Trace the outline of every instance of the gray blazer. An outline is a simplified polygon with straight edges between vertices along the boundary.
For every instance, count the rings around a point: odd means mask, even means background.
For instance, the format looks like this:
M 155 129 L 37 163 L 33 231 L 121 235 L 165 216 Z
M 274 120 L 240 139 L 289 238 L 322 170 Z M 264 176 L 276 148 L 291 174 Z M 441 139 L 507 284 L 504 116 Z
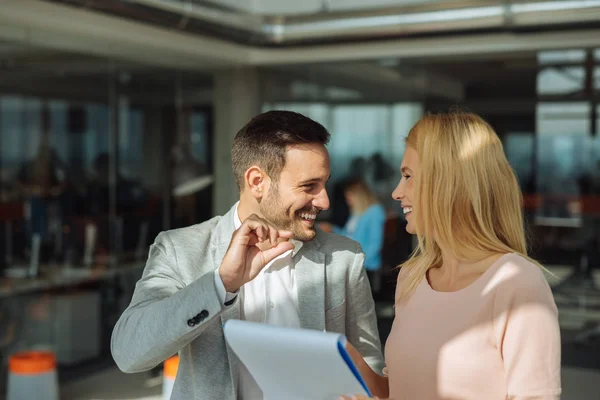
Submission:
M 118 321 L 112 333 L 111 349 L 114 360 L 122 371 L 132 373 L 149 370 L 176 353 L 180 354 L 180 364 L 172 396 L 172 400 L 205 399 L 236 400 L 237 394 L 239 360 L 225 343 L 222 326 L 227 319 L 240 319 L 240 300 L 226 306 L 220 303 L 214 283 L 214 270 L 218 268 L 228 247 L 234 228 L 234 207 L 224 217 L 216 217 L 204 223 L 180 229 L 160 233 L 151 247 L 148 260 L 142 277 L 137 284 L 130 304 Z M 384 365 L 370 286 L 363 267 L 364 255 L 357 243 L 347 238 L 318 230 L 315 239 L 305 243 L 294 257 L 300 317 L 303 328 L 344 333 L 348 339 L 361 353 L 372 368 L 380 373 Z

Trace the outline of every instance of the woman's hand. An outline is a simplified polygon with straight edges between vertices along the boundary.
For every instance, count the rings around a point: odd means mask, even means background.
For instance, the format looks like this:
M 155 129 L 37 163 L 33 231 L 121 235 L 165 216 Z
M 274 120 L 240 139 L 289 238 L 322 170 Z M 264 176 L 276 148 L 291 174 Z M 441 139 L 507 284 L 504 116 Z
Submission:
M 346 343 L 346 349 L 348 353 L 358 370 L 370 392 L 376 395 L 375 399 L 381 399 L 376 396 L 382 396 L 381 398 L 386 398 L 389 394 L 389 385 L 387 376 L 382 376 L 374 372 L 364 359 L 358 350 L 348 341 Z M 360 398 L 356 399 L 360 400 Z
M 346 341 L 346 350 L 348 354 L 351 358 L 354 363 L 359 369 L 360 370 L 362 366 L 366 365 L 366 363 L 364 359 L 358 350 L 348 341 Z

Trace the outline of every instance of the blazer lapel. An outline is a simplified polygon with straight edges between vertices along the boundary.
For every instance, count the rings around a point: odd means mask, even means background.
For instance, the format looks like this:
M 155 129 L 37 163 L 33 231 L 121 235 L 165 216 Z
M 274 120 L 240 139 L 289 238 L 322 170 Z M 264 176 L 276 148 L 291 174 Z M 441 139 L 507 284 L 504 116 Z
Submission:
M 325 254 L 319 251 L 320 245 L 316 238 L 311 241 L 305 243 L 303 247 L 295 257 L 295 273 L 298 295 L 298 304 L 300 320 L 302 328 L 320 330 L 325 330 Z
M 319 251 L 320 244 L 317 238 L 305 243 L 294 257 L 295 264 L 294 268 L 298 294 L 298 305 L 301 324 L 303 328 L 319 330 L 325 330 L 325 254 Z M 228 248 L 234 229 L 234 219 L 235 205 L 219 222 L 215 228 L 214 255 L 214 265 L 215 269 L 219 267 Z M 238 388 L 239 360 L 232 350 L 226 345 L 231 377 L 234 390 L 234 397 L 237 397 Z M 241 319 L 241 299 L 238 298 L 236 302 L 221 314 L 221 321 L 224 325 L 229 319 Z
M 224 215 L 215 228 L 215 240 L 213 244 L 214 248 L 214 268 L 217 269 L 220 265 L 229 246 L 230 241 L 234 231 L 234 218 L 233 214 L 236 208 L 235 206 L 225 215 Z M 232 385 L 234 392 L 234 398 L 237 398 L 238 386 L 239 364 L 239 360 L 233 351 L 226 345 L 230 374 L 232 381 Z M 221 316 L 221 323 L 224 324 L 231 319 L 240 319 L 241 315 L 241 300 L 239 297 L 233 305 L 224 310 Z

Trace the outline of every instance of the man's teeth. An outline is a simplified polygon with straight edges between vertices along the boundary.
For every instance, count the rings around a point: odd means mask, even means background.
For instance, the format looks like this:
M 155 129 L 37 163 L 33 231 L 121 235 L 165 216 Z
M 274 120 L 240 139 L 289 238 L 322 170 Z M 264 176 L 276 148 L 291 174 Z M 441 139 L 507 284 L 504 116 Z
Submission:
M 412 211 L 412 207 L 403 207 L 403 213 L 406 214 Z
M 316 214 L 311 214 L 301 213 L 300 216 L 304 219 L 315 220 L 316 218 Z

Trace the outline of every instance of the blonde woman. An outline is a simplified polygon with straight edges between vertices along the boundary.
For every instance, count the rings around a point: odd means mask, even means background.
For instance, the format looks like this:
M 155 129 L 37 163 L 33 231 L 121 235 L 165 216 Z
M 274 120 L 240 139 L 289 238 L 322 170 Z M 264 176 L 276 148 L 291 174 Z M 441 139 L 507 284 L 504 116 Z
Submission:
M 401 166 L 402 178 L 392 196 L 402 204 L 407 221 L 407 232 L 417 235 L 419 244 L 412 257 L 401 266 L 396 293 L 396 316 L 385 347 L 387 377 L 381 377 L 368 368 L 354 349 L 350 349 L 373 393 L 381 397 L 390 397 L 395 399 L 492 400 L 557 400 L 561 394 L 560 375 L 561 345 L 556 305 L 540 265 L 528 257 L 521 208 L 521 195 L 516 178 L 506 158 L 499 137 L 483 119 L 469 112 L 424 116 L 410 131 L 406 142 L 407 146 Z
M 344 183 L 344 196 L 350 210 L 350 217 L 344 227 L 339 227 L 326 223 L 320 224 L 321 228 L 329 232 L 334 232 L 351 238 L 360 244 L 365 254 L 365 260 L 364 265 L 373 291 L 377 292 L 380 286 L 381 254 L 383 243 L 383 239 L 384 227 L 386 216 L 385 210 L 376 197 L 362 178 L 353 178 Z

